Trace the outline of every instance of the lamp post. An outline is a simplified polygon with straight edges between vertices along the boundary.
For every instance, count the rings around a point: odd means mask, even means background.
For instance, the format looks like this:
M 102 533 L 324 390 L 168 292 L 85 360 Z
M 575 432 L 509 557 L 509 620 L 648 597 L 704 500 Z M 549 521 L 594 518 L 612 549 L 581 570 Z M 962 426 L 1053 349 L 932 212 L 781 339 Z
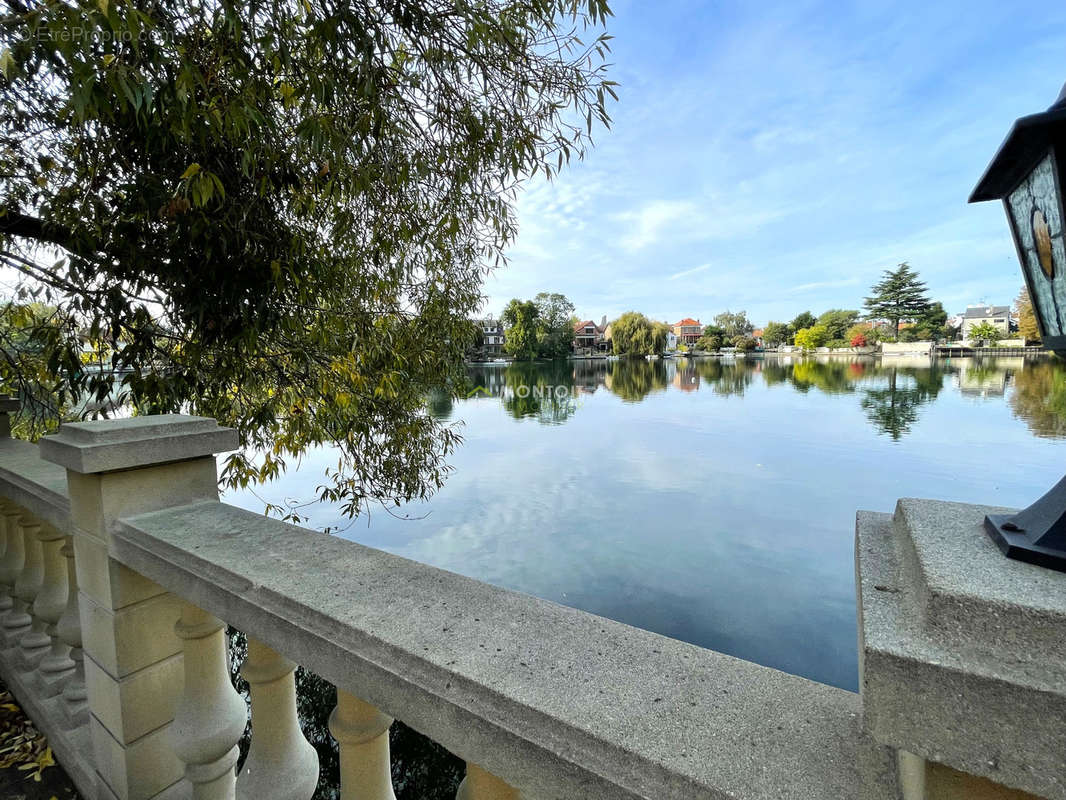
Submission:
M 968 201 L 973 202 L 1002 199 L 1044 345 L 1053 351 L 1066 352 L 1066 240 L 1063 233 L 1066 220 L 1063 191 L 1066 180 L 1066 85 L 1056 101 L 1047 111 L 1017 119 Z M 1066 572 L 1066 476 L 1044 496 L 1016 515 L 987 515 L 984 529 L 1008 557 Z

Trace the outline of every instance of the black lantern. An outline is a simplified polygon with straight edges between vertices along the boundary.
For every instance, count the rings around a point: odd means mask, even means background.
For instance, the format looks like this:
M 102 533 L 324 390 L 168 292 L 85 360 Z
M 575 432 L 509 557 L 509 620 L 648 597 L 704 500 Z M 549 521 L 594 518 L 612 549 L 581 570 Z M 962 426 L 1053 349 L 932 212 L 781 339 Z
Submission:
M 1044 345 L 1053 351 L 1066 352 L 1066 240 L 1063 233 L 1066 220 L 1062 188 L 1066 180 L 1066 85 L 1055 104 L 1045 112 L 1018 119 L 970 197 L 969 202 L 1002 199 Z M 984 520 L 987 531 L 1006 556 L 1066 572 L 1066 477 L 1059 483 L 1033 505 L 1013 516 L 990 515 Z

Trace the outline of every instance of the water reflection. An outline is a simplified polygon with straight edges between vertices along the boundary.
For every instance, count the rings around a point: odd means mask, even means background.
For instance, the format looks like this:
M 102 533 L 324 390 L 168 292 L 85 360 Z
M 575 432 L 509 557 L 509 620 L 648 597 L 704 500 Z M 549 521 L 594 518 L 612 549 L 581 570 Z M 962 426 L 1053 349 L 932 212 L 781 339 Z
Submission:
M 441 419 L 464 419 L 464 444 L 454 455 L 455 472 L 438 496 L 407 508 L 414 522 L 384 514 L 343 534 L 371 546 L 842 688 L 857 690 L 853 531 L 856 508 L 890 511 L 898 496 L 932 496 L 961 501 L 1025 506 L 1061 475 L 1062 444 L 1048 440 L 1066 438 L 1066 365 L 1047 359 L 768 358 L 762 359 L 694 359 L 479 366 L 468 373 L 471 400 L 454 400 L 445 392 L 427 398 L 428 410 Z M 447 751 L 397 722 L 390 733 L 397 798 L 453 798 L 464 765 Z M 336 752 L 325 723 L 334 704 L 333 688 L 301 670 L 298 674 L 303 729 L 324 760 L 319 798 L 336 797 Z M 277 488 L 289 495 L 310 496 L 331 457 L 324 451 L 319 462 L 288 474 Z M 323 506 L 313 525 L 345 527 L 339 513 Z M 989 470 L 988 452 L 1011 454 Z M 248 496 L 244 506 L 261 510 L 261 500 Z
M 665 391 L 671 379 L 671 370 L 661 361 L 650 362 L 645 360 L 621 360 L 601 363 L 603 380 L 603 385 L 611 392 L 627 402 L 641 402 L 653 393 Z
M 705 392 L 722 398 L 741 397 L 758 380 L 767 388 L 784 385 L 803 395 L 813 390 L 826 395 L 855 394 L 868 423 L 879 433 L 899 442 L 913 430 L 924 408 L 933 403 L 948 384 L 963 395 L 978 398 L 1003 397 L 1012 384 L 1017 387 L 1010 400 L 1016 415 L 1026 421 L 1038 436 L 1066 437 L 1066 369 L 1059 361 L 1017 357 L 979 359 L 931 360 L 910 358 L 770 357 L 755 359 L 593 360 L 539 364 L 482 365 L 470 369 L 471 397 L 496 397 L 510 416 L 552 425 L 563 424 L 580 410 L 583 397 L 605 390 L 627 403 L 641 403 L 651 395 L 668 391 L 688 393 Z M 454 411 L 450 398 L 443 395 L 429 398 L 429 411 L 444 420 Z
M 920 408 L 936 399 L 944 385 L 945 369 L 936 364 L 926 369 L 888 367 L 887 385 L 865 389 L 861 405 L 870 423 L 880 432 L 897 441 L 910 432 L 919 417 Z
M 1019 370 L 1013 374 L 1014 390 L 1010 399 L 1011 408 L 1015 416 L 1025 421 L 1032 433 L 1040 437 L 1060 439 L 1066 437 L 1066 371 L 1058 361 L 1026 365 L 1025 369 Z

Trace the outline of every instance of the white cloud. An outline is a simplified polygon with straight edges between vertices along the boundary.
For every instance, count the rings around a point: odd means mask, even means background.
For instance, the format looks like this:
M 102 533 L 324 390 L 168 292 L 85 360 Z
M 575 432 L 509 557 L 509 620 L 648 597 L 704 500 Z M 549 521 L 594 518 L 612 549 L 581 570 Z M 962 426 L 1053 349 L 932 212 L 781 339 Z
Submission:
M 830 281 L 819 281 L 802 284 L 790 288 L 784 291 L 789 294 L 796 294 L 808 292 L 815 290 L 831 288 L 836 288 L 855 285 L 859 283 L 858 277 L 840 280 Z
M 690 232 L 699 227 L 702 217 L 698 208 L 689 201 L 675 201 L 657 200 L 646 204 L 638 210 L 619 214 L 616 219 L 631 230 L 620 238 L 620 242 L 624 249 L 631 251 L 639 250 L 659 241 L 660 237 L 668 233 L 678 234 Z
M 1061 77 L 1047 73 L 1047 58 L 1066 45 L 1066 6 L 1050 8 L 1039 26 L 1028 23 L 994 0 L 852 4 L 844 9 L 828 0 L 772 1 L 769 8 L 731 0 L 710 5 L 672 0 L 658 5 L 620 0 L 614 7 L 613 78 L 621 82 L 621 102 L 612 108 L 613 128 L 598 135 L 598 146 L 553 182 L 535 181 L 519 201 L 520 232 L 509 268 L 499 271 L 486 287 L 495 309 L 511 298 L 548 290 L 565 292 L 586 318 L 635 309 L 659 318 L 708 317 L 726 308 L 746 309 L 754 320 L 790 319 L 808 304 L 814 312 L 834 307 L 856 308 L 881 271 L 907 259 L 949 309 L 982 296 L 1008 303 L 1021 281 L 1000 208 L 966 206 L 966 197 L 1015 117 L 1047 107 L 1058 92 Z
M 675 273 L 669 276 L 668 280 L 674 280 L 708 270 L 712 265 L 708 263 L 696 267 Z

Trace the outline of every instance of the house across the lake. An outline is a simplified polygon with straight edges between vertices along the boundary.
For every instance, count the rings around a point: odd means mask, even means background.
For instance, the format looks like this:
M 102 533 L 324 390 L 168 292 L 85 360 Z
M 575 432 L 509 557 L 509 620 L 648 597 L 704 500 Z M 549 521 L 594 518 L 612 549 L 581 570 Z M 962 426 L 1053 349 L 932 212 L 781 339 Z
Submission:
M 665 351 L 668 353 L 674 353 L 677 349 L 678 338 L 673 329 L 669 329 L 666 334 L 666 342 Z M 667 326 L 669 328 L 668 323 Z
M 577 323 L 574 328 L 575 334 L 573 348 L 576 355 L 588 355 L 600 352 L 605 352 L 608 348 L 608 340 L 607 333 L 608 325 L 606 315 L 604 315 L 598 324 L 591 320 L 587 320 Z
M 1002 332 L 1004 338 L 1010 332 L 1010 306 L 997 306 L 978 304 L 980 305 L 968 305 L 962 320 L 962 338 L 967 341 L 970 337 L 969 333 L 971 328 L 982 323 L 990 323 Z
M 489 358 L 498 357 L 504 355 L 505 333 L 502 321 L 490 318 L 478 321 L 482 335 L 481 356 Z
M 689 346 L 693 345 L 698 341 L 702 334 L 702 326 L 699 320 L 695 320 L 691 318 L 685 318 L 671 326 L 679 342 Z

